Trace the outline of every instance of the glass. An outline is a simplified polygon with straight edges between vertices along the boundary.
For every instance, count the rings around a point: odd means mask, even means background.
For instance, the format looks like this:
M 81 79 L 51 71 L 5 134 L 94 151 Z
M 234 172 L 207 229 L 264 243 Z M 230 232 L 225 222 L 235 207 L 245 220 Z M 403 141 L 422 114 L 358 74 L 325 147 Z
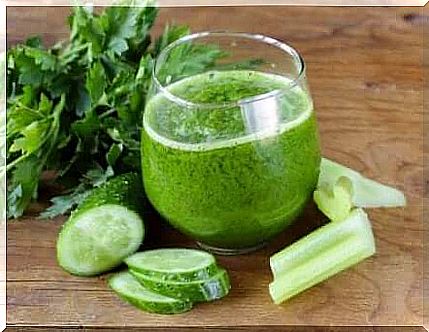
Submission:
M 145 191 L 151 203 L 165 219 L 182 232 L 196 240 L 204 248 L 220 254 L 238 254 L 256 249 L 287 228 L 301 212 L 311 196 L 318 179 L 320 154 L 317 126 L 311 97 L 306 83 L 304 62 L 296 50 L 284 43 L 266 36 L 243 33 L 205 32 L 184 37 L 166 47 L 158 57 L 154 66 L 151 93 L 145 109 L 142 134 L 142 166 Z M 216 62 L 202 57 L 209 51 L 218 55 Z

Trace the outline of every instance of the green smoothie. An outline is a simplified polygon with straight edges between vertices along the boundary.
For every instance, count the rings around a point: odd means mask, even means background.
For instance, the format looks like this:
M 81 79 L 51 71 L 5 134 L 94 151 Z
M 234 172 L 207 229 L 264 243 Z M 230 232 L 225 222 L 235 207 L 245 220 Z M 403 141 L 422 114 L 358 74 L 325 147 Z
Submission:
M 214 71 L 183 79 L 166 87 L 166 92 L 156 94 L 147 104 L 144 117 L 142 136 L 142 165 L 145 190 L 150 201 L 163 217 L 182 232 L 207 245 L 219 248 L 232 249 L 251 247 L 262 243 L 285 229 L 302 211 L 316 185 L 319 171 L 320 155 L 317 127 L 311 100 L 307 93 L 288 79 L 277 75 L 253 71 Z M 264 98 L 250 98 L 267 93 Z

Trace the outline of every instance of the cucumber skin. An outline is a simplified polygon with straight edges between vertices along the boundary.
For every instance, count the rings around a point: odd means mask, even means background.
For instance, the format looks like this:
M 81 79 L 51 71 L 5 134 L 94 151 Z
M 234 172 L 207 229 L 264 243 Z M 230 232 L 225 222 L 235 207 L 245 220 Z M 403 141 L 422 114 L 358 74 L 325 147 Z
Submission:
M 146 288 L 154 292 L 156 292 L 162 295 L 171 297 L 186 301 L 197 302 L 208 302 L 225 297 L 228 294 L 231 287 L 228 274 L 225 269 L 218 269 L 218 273 L 213 277 L 209 279 L 204 279 L 199 282 L 196 281 L 192 282 L 173 282 L 151 277 L 139 272 L 130 269 L 129 272 Z
M 169 275 L 158 272 L 143 269 L 132 265 L 128 265 L 126 261 L 125 262 L 128 266 L 130 270 L 146 275 L 151 278 L 155 278 L 170 282 L 191 282 L 199 280 L 208 280 L 215 275 L 218 270 L 218 266 L 214 265 L 207 268 L 194 273 L 188 273 L 190 274 L 184 273 L 179 275 L 177 274 L 173 274 Z
M 149 277 L 171 282 L 191 282 L 199 280 L 207 280 L 214 276 L 219 270 L 215 260 L 212 265 L 210 265 L 203 269 L 195 272 L 183 273 L 179 273 L 169 274 L 145 269 L 142 267 L 131 263 L 128 259 L 123 260 L 130 270 L 143 274 Z
M 93 208 L 108 204 L 119 205 L 124 207 L 136 213 L 142 218 L 143 235 L 142 242 L 144 237 L 145 231 L 142 215 L 145 207 L 145 200 L 143 192 L 142 182 L 140 176 L 135 173 L 127 173 L 125 174 L 119 175 L 109 180 L 101 186 L 92 190 L 91 192 L 84 200 L 71 214 L 68 220 L 63 224 L 59 233 L 56 245 L 57 249 L 57 261 L 59 266 L 66 272 L 77 276 L 88 277 L 100 274 L 104 272 L 90 273 L 85 273 L 67 268 L 61 264 L 59 244 L 61 238 L 68 228 L 73 226 L 76 220 L 83 214 Z M 118 262 L 118 266 L 123 261 L 124 257 Z
M 136 299 L 136 298 L 117 293 L 120 298 L 124 301 L 132 305 L 141 310 L 152 313 L 168 315 L 184 313 L 192 309 L 192 305 L 191 302 L 184 302 L 184 301 L 180 304 L 173 306 L 169 304 L 165 303 L 161 304 L 161 303 L 154 304 Z
M 141 216 L 144 211 L 145 204 L 145 200 L 143 192 L 142 182 L 140 176 L 135 173 L 126 173 L 115 177 L 108 181 L 98 188 L 93 189 L 86 199 L 71 214 L 69 221 L 77 217 L 81 214 L 92 208 L 108 204 L 114 204 L 123 206 L 137 213 Z
M 193 305 L 192 302 L 179 300 L 173 303 L 163 303 L 159 302 L 155 303 L 138 299 L 137 297 L 133 296 L 126 295 L 117 291 L 112 285 L 112 279 L 119 276 L 114 274 L 108 281 L 109 287 L 124 301 L 140 309 L 151 313 L 162 314 L 178 314 L 186 312 L 192 309 Z M 124 273 L 129 273 L 127 272 L 121 272 Z

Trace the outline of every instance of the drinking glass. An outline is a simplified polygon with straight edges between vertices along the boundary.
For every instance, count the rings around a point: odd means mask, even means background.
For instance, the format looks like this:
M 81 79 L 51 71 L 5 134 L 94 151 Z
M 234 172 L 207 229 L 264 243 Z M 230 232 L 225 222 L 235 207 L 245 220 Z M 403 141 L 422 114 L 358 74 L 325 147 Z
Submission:
M 167 46 L 159 55 L 154 65 L 151 90 L 145 109 L 142 133 L 142 167 L 144 187 L 149 201 L 163 217 L 176 228 L 197 241 L 201 247 L 220 254 L 238 254 L 257 249 L 289 226 L 303 210 L 317 183 L 320 161 L 319 138 L 312 100 L 306 81 L 304 60 L 294 48 L 278 40 L 258 34 L 223 32 L 203 32 L 186 36 Z

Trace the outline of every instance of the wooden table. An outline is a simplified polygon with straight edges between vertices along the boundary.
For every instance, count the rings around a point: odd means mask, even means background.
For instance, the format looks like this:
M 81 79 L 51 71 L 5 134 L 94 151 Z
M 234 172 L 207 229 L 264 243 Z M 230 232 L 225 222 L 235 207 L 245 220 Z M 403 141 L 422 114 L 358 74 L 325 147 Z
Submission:
M 278 238 L 268 247 L 252 254 L 234 257 L 218 257 L 230 273 L 233 287 L 229 297 L 211 304 L 200 305 L 187 314 L 166 317 L 141 312 L 122 302 L 106 287 L 105 276 L 87 279 L 70 276 L 58 268 L 55 259 L 55 238 L 64 217 L 51 221 L 37 220 L 31 215 L 8 223 L 7 306 L 7 321 L 10 326 L 30 325 L 36 327 L 59 326 L 100 328 L 128 327 L 166 330 L 170 328 L 215 327 L 220 331 L 228 331 L 233 327 L 258 331 L 277 331 L 283 326 L 385 325 L 423 325 L 423 194 L 423 30 L 429 23 L 429 18 L 421 8 L 373 8 L 269 7 L 221 8 L 163 8 L 153 33 L 158 34 L 166 21 L 189 24 L 194 31 L 221 28 L 267 34 L 289 42 L 301 52 L 308 66 L 308 76 L 317 111 L 324 155 L 346 164 L 370 177 L 405 190 L 409 205 L 403 209 L 369 210 L 376 238 L 377 252 L 375 256 L 313 288 L 280 306 L 274 305 L 269 297 L 267 286 L 271 279 L 268 263 L 269 255 L 317 226 L 321 218 L 311 205 L 293 228 Z M 68 35 L 64 21 L 69 8 L 15 8 L 9 7 L 7 13 L 8 43 L 16 43 L 30 34 L 41 34 L 48 45 Z M 171 230 L 165 230 L 157 237 L 156 244 L 192 245 L 191 241 Z M 307 331 L 304 327 L 289 329 L 284 330 Z M 355 331 L 374 330 L 360 328 Z M 417 331 L 424 328 L 409 329 Z

